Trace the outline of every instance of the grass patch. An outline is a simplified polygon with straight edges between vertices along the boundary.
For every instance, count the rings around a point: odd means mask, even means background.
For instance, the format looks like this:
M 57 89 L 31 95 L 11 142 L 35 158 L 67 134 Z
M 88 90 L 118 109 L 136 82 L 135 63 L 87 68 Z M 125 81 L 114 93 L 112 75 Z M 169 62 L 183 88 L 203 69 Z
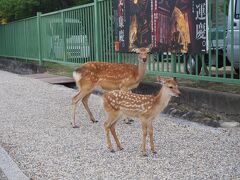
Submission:
M 214 82 L 195 80 L 196 81 L 192 80 L 178 78 L 177 80 L 179 86 L 196 88 L 201 89 L 217 91 L 222 92 L 227 92 L 236 94 L 240 94 L 240 85 L 233 84 L 227 84 Z M 45 62 L 45 60 L 42 64 L 42 67 L 50 74 L 58 75 L 63 76 L 72 77 L 72 73 L 76 68 L 80 66 L 81 65 L 75 64 L 69 64 L 69 65 L 52 62 Z M 146 82 L 156 82 L 156 76 L 147 74 L 144 77 L 143 81 Z M 23 60 L 15 59 L 18 61 L 25 62 L 23 63 L 28 63 L 39 64 L 39 62 L 38 61 L 28 60 Z
M 53 74 L 63 76 L 72 77 L 72 74 L 74 70 L 75 69 L 80 66 L 76 65 L 65 65 L 57 63 L 49 62 L 45 62 L 44 61 L 43 66 L 49 74 Z

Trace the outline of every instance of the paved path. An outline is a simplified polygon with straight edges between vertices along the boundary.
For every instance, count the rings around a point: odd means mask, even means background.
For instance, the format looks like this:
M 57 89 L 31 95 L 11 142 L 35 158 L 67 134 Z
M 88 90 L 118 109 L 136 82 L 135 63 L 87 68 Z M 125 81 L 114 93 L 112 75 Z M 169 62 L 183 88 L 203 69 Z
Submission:
M 8 154 L 4 149 L 0 147 L 0 180 L 7 180 L 5 179 L 14 180 L 28 180 L 29 178 L 21 171 L 17 165 Z
M 6 176 L 0 168 L 0 180 L 8 180 Z
M 62 86 L 54 85 L 2 71 L 0 71 L 0 145 L 8 152 L 10 156 L 24 174 L 33 179 L 129 179 L 240 179 L 240 133 L 239 129 L 218 129 L 162 115 L 159 115 L 154 123 L 154 133 L 157 155 L 153 155 L 149 152 L 149 157 L 142 157 L 140 152 L 141 140 L 141 129 L 139 123 L 135 122 L 131 125 L 127 125 L 120 121 L 117 126 L 117 132 L 125 150 L 112 153 L 107 151 L 103 126 L 105 115 L 102 109 L 101 98 L 92 94 L 90 98 L 90 108 L 93 109 L 94 116 L 100 121 L 96 124 L 90 123 L 85 112 L 82 105 L 77 108 L 77 121 L 80 126 L 79 130 L 71 128 L 70 123 L 71 115 L 70 110 L 71 98 L 77 91 Z

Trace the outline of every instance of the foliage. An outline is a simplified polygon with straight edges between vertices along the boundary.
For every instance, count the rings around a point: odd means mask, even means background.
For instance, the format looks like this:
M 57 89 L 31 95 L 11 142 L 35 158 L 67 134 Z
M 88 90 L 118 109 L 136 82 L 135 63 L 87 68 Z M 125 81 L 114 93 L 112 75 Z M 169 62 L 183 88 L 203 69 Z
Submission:
M 2 18 L 3 19 L 6 19 L 8 22 L 16 20 L 33 16 L 36 16 L 36 13 L 39 12 L 45 13 L 54 11 L 67 8 L 78 5 L 80 5 L 92 2 L 94 0 L 0 0 L 0 22 Z

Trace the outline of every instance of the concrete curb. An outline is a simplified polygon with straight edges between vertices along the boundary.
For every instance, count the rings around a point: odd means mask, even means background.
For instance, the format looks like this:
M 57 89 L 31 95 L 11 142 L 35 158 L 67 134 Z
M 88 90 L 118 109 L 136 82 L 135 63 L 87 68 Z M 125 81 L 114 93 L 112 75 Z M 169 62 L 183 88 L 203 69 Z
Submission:
M 216 113 L 220 114 L 235 120 L 239 121 L 240 111 L 240 95 L 236 94 L 228 93 L 224 92 L 220 92 L 209 90 L 200 89 L 185 87 L 180 87 L 181 95 L 179 98 L 172 98 L 171 102 L 175 102 L 179 104 L 185 104 L 192 107 L 194 109 L 203 109 L 209 112 Z M 133 90 L 133 92 L 137 93 L 146 94 L 151 94 L 155 93 L 160 89 L 161 85 L 156 83 L 153 83 L 143 82 L 139 84 L 138 88 Z
M 223 92 L 212 91 L 208 90 L 198 89 L 185 87 L 181 87 L 182 95 L 180 99 L 178 100 L 182 103 L 186 103 L 196 108 L 206 108 L 210 111 L 221 113 L 223 113 L 226 115 L 240 115 L 240 95 Z
M 43 67 L 42 67 L 37 64 L 30 63 L 26 62 L 23 60 L 16 60 L 8 58 L 0 57 L 0 69 L 6 71 L 12 72 L 13 73 L 21 74 L 25 74 L 42 73 L 46 71 Z
M 0 168 L 3 172 L 6 177 L 10 180 L 29 180 L 29 179 L 19 168 L 16 163 L 15 163 L 4 149 L 0 147 Z

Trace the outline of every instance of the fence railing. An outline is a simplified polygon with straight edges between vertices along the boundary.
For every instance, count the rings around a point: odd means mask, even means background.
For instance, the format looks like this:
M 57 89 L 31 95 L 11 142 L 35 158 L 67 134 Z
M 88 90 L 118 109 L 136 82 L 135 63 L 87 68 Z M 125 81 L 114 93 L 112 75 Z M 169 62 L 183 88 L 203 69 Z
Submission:
M 37 16 L 6 24 L 7 25 L 0 25 L 0 56 L 36 60 L 40 62 L 45 61 L 77 64 L 89 61 L 101 61 L 117 63 L 137 63 L 137 55 L 133 53 L 118 53 L 114 51 L 114 47 L 112 5 L 112 0 L 95 0 L 94 3 L 49 13 L 45 14 L 38 13 Z M 240 77 L 239 73 L 240 65 L 240 27 L 239 18 L 240 0 L 230 0 L 229 3 L 224 0 L 208 0 L 207 8 L 208 12 L 208 51 L 204 54 L 178 54 L 160 53 L 150 54 L 148 64 L 148 74 L 159 74 L 165 76 L 173 76 L 181 78 L 240 84 Z

